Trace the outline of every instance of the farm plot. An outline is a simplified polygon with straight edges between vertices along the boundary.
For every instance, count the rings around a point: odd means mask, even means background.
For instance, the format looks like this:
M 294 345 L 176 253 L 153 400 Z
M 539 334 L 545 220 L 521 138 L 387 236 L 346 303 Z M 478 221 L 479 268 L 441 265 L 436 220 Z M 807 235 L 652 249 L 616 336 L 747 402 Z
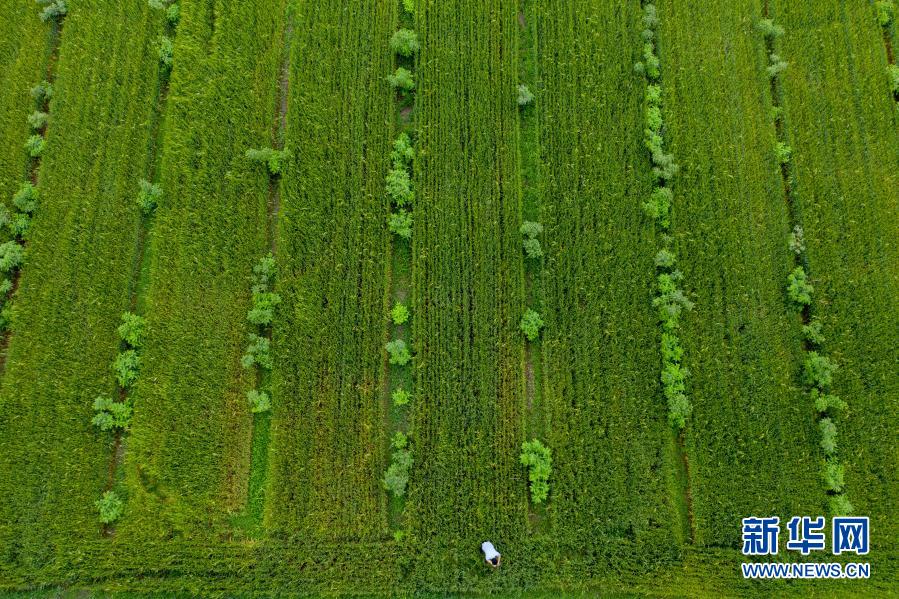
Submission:
M 848 404 L 847 414 L 838 421 L 837 453 L 844 464 L 847 494 L 857 514 L 871 516 L 874 547 L 899 547 L 899 491 L 894 478 L 899 468 L 899 402 L 899 383 L 895 371 L 899 358 L 899 246 L 896 241 L 899 224 L 899 131 L 897 113 L 886 82 L 886 62 L 881 33 L 867 3 L 819 2 L 814 7 L 772 1 L 772 13 L 787 31 L 780 41 L 784 58 L 791 64 L 782 76 L 786 125 L 794 158 L 795 194 L 803 216 L 808 257 L 816 298 L 815 311 L 823 323 L 824 347 L 839 367 L 832 390 Z
M 390 236 L 386 224 L 391 204 L 385 192 L 395 102 L 386 78 L 392 72 L 394 59 L 388 44 L 397 20 L 397 2 L 386 0 L 363 4 L 350 9 L 340 0 L 300 6 L 296 18 L 286 144 L 295 156 L 283 179 L 278 245 L 279 289 L 283 299 L 274 331 L 275 358 L 271 461 L 266 522 L 272 535 L 316 540 L 337 539 L 369 540 L 387 535 L 387 497 L 381 481 L 386 465 L 386 429 L 382 405 L 385 383 L 383 376 L 388 312 L 386 302 Z
M 110 455 L 109 439 L 91 425 L 93 397 L 115 389 L 111 365 L 118 349 L 117 324 L 126 304 L 140 215 L 134 202 L 135 184 L 142 171 L 149 135 L 147 124 L 155 96 L 157 60 L 146 5 L 138 9 L 87 1 L 72 3 L 65 24 L 52 103 L 52 125 L 48 130 L 39 177 L 40 204 L 29 231 L 26 262 L 22 271 L 0 405 L 0 543 L 3 568 L 41 567 L 65 572 L 65 555 L 101 533 L 94 503 L 104 483 Z M 22 24 L 37 20 L 38 6 L 31 17 L 21 16 Z M 33 32 L 45 44 L 44 34 Z M 34 85 L 17 79 L 16 85 Z M 33 105 L 29 97 L 22 108 Z
M 684 493 L 674 479 L 678 459 L 671 452 L 673 434 L 668 432 L 667 407 L 657 381 L 660 358 L 655 310 L 652 306 L 656 246 L 652 224 L 640 208 L 651 192 L 651 171 L 643 146 L 643 80 L 632 72 L 638 58 L 641 12 L 636 2 L 568 2 L 539 8 L 540 69 L 543 86 L 537 102 L 541 120 L 544 245 L 544 387 L 549 443 L 554 453 L 553 485 L 549 509 L 552 536 L 584 547 L 602 543 L 602 537 L 615 537 L 658 546 L 673 546 L 687 525 Z
M 517 460 L 523 438 L 523 337 L 518 327 L 524 309 L 523 302 L 517 144 L 517 1 L 463 3 L 456 1 L 419 4 L 416 25 L 422 45 L 419 61 L 416 102 L 419 157 L 416 161 L 416 201 L 413 240 L 413 339 L 415 379 L 412 410 L 413 465 L 407 504 L 413 535 L 435 549 L 448 546 L 471 557 L 461 565 L 442 561 L 449 553 L 422 567 L 437 576 L 453 576 L 457 568 L 480 565 L 470 553 L 488 535 L 511 542 L 520 538 L 527 523 L 527 492 L 525 472 Z
M 659 41 L 668 141 L 682 169 L 673 182 L 672 230 L 679 263 L 695 309 L 683 318 L 684 363 L 691 373 L 694 412 L 687 433 L 697 544 L 737 546 L 742 516 L 820 514 L 826 500 L 820 483 L 814 408 L 801 393 L 798 375 L 802 358 L 799 317 L 788 310 L 783 286 L 793 262 L 786 243 L 790 228 L 783 187 L 774 153 L 775 140 L 762 40 L 755 30 L 754 2 L 718 3 L 714 12 L 695 0 L 667 1 L 659 4 Z
M 268 250 L 267 237 L 269 176 L 265 166 L 247 159 L 246 150 L 270 146 L 278 93 L 278 77 L 285 3 L 281 0 L 263 2 L 183 5 L 174 45 L 174 63 L 166 109 L 159 182 L 162 192 L 148 247 L 146 296 L 139 304 L 149 324 L 139 379 L 134 389 L 134 415 L 124 459 L 128 504 L 117 530 L 118 540 L 140 554 L 147 538 L 159 538 L 160 534 L 210 539 L 230 531 L 229 516 L 242 510 L 246 502 L 251 447 L 252 415 L 246 392 L 253 388 L 256 376 L 240 362 L 248 342 L 251 277 L 254 265 Z

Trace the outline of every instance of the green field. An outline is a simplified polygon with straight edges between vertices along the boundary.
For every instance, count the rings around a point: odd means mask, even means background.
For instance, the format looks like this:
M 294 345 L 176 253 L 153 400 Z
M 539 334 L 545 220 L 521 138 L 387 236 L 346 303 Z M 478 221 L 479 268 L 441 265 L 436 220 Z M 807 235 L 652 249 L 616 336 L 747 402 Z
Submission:
M 883 1 L 515 0 L 207 0 L 0 0 L 0 597 L 496 596 L 501 597 L 890 597 L 899 592 L 899 114 L 888 71 L 895 35 L 899 7 Z M 868 562 L 871 578 L 860 580 L 746 580 L 741 563 Z M 782 529 L 777 556 L 744 557 L 741 518 L 779 516 Z M 832 555 L 830 517 L 869 516 L 871 553 Z M 792 516 L 827 517 L 828 548 L 806 556 L 785 546 Z M 503 555 L 499 569 L 486 564 L 479 544 L 489 539 Z M 836 366 L 831 381 L 808 373 L 813 356 Z M 667 217 L 646 207 L 671 192 Z M 538 457 L 525 467 L 522 444 L 534 440 Z M 816 393 L 840 396 L 827 408 L 816 407 Z M 49 99 L 31 91 L 44 80 L 53 85 Z M 810 287 L 794 281 L 800 267 Z

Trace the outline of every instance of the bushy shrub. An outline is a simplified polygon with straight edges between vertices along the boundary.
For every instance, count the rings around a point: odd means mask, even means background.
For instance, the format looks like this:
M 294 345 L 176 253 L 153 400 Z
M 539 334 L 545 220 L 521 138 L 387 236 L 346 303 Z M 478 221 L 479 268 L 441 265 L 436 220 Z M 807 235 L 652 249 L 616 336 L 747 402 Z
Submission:
M 252 307 L 247 315 L 247 319 L 250 323 L 261 326 L 267 326 L 271 324 L 274 318 L 275 309 L 281 302 L 281 298 L 279 294 L 272 292 L 254 290 L 252 294 Z
M 670 273 L 663 273 L 657 276 L 658 294 L 653 300 L 653 306 L 658 309 L 658 315 L 664 330 L 670 332 L 676 328 L 679 316 L 684 311 L 692 310 L 693 304 L 677 286 L 677 281 L 682 278 L 681 272 L 676 270 Z
M 104 431 L 108 431 L 116 429 L 127 430 L 130 426 L 132 414 L 132 408 L 131 401 L 117 402 L 107 396 L 101 395 L 96 397 L 93 403 L 93 408 L 96 413 L 92 420 L 92 424 Z
M 788 241 L 788 246 L 796 255 L 800 255 L 805 251 L 806 247 L 804 241 L 804 231 L 801 225 L 795 225 L 793 230 L 790 234 Z
M 391 316 L 393 323 L 397 325 L 401 325 L 408 321 L 409 315 L 409 310 L 407 306 L 401 302 L 397 302 L 391 311 Z
M 146 320 L 142 317 L 126 310 L 121 316 L 122 323 L 117 329 L 120 339 L 133 349 L 137 349 L 141 348 L 144 342 L 146 331 Z
M 36 134 L 29 137 L 25 143 L 24 148 L 30 157 L 36 158 L 41 156 L 45 148 L 46 143 L 44 138 L 40 135 Z
M 534 94 L 530 90 L 525 84 L 519 84 L 517 90 L 517 102 L 518 106 L 523 107 L 532 104 L 535 98 Z
M 877 12 L 879 25 L 884 28 L 889 28 L 893 22 L 895 15 L 895 7 L 892 0 L 877 0 L 875 4 Z
M 404 57 L 410 57 L 417 52 L 420 48 L 417 35 L 414 31 L 404 28 L 395 31 L 390 40 L 390 47 L 393 52 Z
M 760 32 L 767 38 L 775 39 L 783 35 L 784 31 L 782 27 L 774 23 L 773 19 L 763 19 L 758 22 L 757 27 Z
M 893 94 L 899 95 L 899 65 L 895 64 L 888 65 L 888 76 L 890 84 L 890 88 Z
M 520 322 L 520 327 L 528 341 L 534 342 L 540 335 L 540 331 L 543 327 L 544 323 L 539 314 L 534 310 L 529 308 L 525 312 Z
M 670 396 L 666 396 L 668 407 L 668 417 L 669 425 L 677 430 L 681 430 L 686 426 L 686 422 L 692 412 L 692 406 L 684 393 L 676 393 Z
M 791 161 L 792 155 L 792 148 L 785 143 L 778 141 L 775 146 L 775 153 L 777 160 L 779 164 L 787 164 Z
M 410 205 L 414 202 L 414 194 L 412 187 L 410 176 L 406 168 L 392 168 L 388 173 L 385 179 L 387 194 L 395 205 L 400 208 Z
M 666 187 L 656 187 L 653 192 L 649 200 L 643 203 L 643 209 L 646 214 L 657 221 L 663 229 L 667 229 L 670 225 L 670 207 L 673 197 L 672 191 Z
M 159 62 L 163 70 L 168 71 L 173 67 L 173 50 L 174 52 L 173 40 L 167 36 L 161 34 L 157 41 L 157 54 Z
M 394 405 L 399 407 L 408 404 L 411 397 L 411 394 L 407 391 L 401 388 L 398 388 L 393 392 L 391 396 L 393 404 Z
M 271 148 L 264 148 L 262 149 L 250 149 L 245 154 L 248 159 L 254 162 L 264 163 L 268 171 L 271 176 L 278 176 L 282 174 L 286 163 L 292 156 L 292 152 L 286 149 L 282 150 L 278 150 Z
M 49 114 L 45 112 L 39 111 L 33 111 L 27 118 L 28 123 L 31 128 L 36 131 L 43 129 L 47 125 L 49 118 Z
M 520 458 L 521 464 L 527 467 L 532 501 L 535 504 L 540 504 L 546 500 L 550 491 L 549 480 L 552 470 L 552 457 L 551 450 L 536 439 L 522 443 Z
M 277 264 L 273 254 L 270 252 L 262 257 L 253 268 L 253 276 L 254 290 L 258 292 L 263 292 L 267 291 L 269 286 L 273 284 L 277 273 Z
M 140 179 L 138 183 L 139 188 L 137 200 L 137 203 L 142 213 L 148 216 L 155 210 L 162 198 L 162 190 L 160 186 L 156 184 L 152 184 L 148 181 L 144 179 Z
M 829 456 L 834 454 L 836 451 L 836 426 L 830 418 L 822 418 L 819 422 L 819 427 L 822 437 L 820 443 L 821 448 L 824 450 L 825 455 Z
M 790 300 L 799 307 L 811 305 L 811 297 L 814 290 L 813 286 L 809 283 L 803 267 L 799 266 L 794 269 L 788 277 L 787 293 Z
M 816 387 L 823 391 L 829 389 L 832 383 L 833 373 L 837 371 L 838 367 L 830 359 L 825 356 L 819 355 L 815 350 L 807 353 L 807 356 L 803 366 L 803 383 L 809 387 Z
M 67 13 L 67 6 L 64 0 L 37 0 L 39 4 L 45 5 L 40 15 L 41 20 L 45 22 L 61 20 Z
M 0 282 L 0 304 L 5 299 L 8 294 L 12 291 L 13 285 L 12 281 L 4 277 Z
M 21 185 L 19 189 L 14 195 L 12 201 L 13 205 L 21 212 L 29 214 L 33 213 L 37 208 L 39 194 L 37 188 L 30 182 L 26 182 Z
M 0 245 L 0 272 L 9 273 L 20 267 L 24 259 L 24 248 L 18 243 L 14 241 L 8 241 Z
M 270 350 L 270 339 L 251 333 L 248 335 L 249 343 L 247 348 L 241 359 L 242 366 L 247 369 L 251 368 L 256 364 L 267 370 L 271 370 L 273 366 L 273 361 Z
M 824 344 L 825 338 L 822 331 L 822 324 L 818 319 L 813 319 L 808 325 L 803 325 L 802 330 L 804 338 L 810 343 L 816 345 Z
M 408 445 L 408 438 L 405 433 L 401 431 L 397 431 L 393 436 L 391 440 L 391 444 L 392 448 L 397 449 L 406 449 Z
M 24 213 L 16 213 L 10 217 L 8 224 L 10 230 L 14 237 L 18 239 L 24 239 L 27 235 L 31 221 L 29 216 Z
M 829 491 L 838 492 L 842 491 L 844 484 L 844 470 L 842 465 L 834 461 L 826 461 L 822 470 L 822 477 L 825 484 L 825 488 Z
M 656 178 L 661 181 L 671 181 L 679 170 L 679 166 L 674 162 L 674 158 L 672 154 L 658 150 L 652 152 L 651 157 L 653 164 L 653 173 Z
M 525 221 L 520 228 L 520 233 L 524 236 L 523 243 L 524 250 L 527 257 L 533 259 L 539 259 L 543 256 L 542 247 L 537 237 L 543 232 L 543 227 L 540 223 L 529 221 Z
M 100 522 L 104 524 L 110 524 L 116 521 L 122 514 L 124 506 L 124 502 L 115 492 L 110 490 L 105 492 L 99 500 L 95 502 L 95 506 L 98 511 Z
M 38 106 L 42 106 L 48 102 L 52 97 L 53 90 L 52 88 L 52 84 L 45 80 L 30 89 L 30 95 Z
M 670 268 L 674 266 L 676 259 L 675 254 L 666 248 L 663 248 L 656 253 L 655 260 L 655 265 L 660 268 Z
M 846 402 L 836 395 L 824 393 L 817 389 L 810 390 L 810 397 L 814 403 L 816 409 L 820 414 L 830 413 L 833 411 L 839 411 L 846 410 L 847 406 Z
M 385 347 L 389 355 L 389 363 L 393 365 L 404 366 L 411 360 L 411 354 L 405 342 L 405 341 L 397 339 L 387 343 Z
M 406 210 L 401 209 L 396 212 L 391 214 L 388 218 L 388 228 L 393 233 L 404 239 L 411 239 L 413 231 L 413 220 L 412 213 Z
M 415 152 L 409 135 L 405 133 L 401 133 L 394 142 L 391 154 L 391 159 L 394 169 L 406 169 L 410 166 L 414 159 Z
M 246 394 L 252 413 L 263 413 L 269 411 L 271 408 L 271 399 L 268 393 L 263 391 L 251 390 Z
M 788 63 L 784 61 L 779 55 L 772 53 L 769 58 L 769 66 L 765 69 L 769 78 L 773 79 L 775 78 L 788 67 Z
M 409 70 L 402 67 L 398 67 L 394 74 L 388 76 L 387 79 L 392 88 L 405 93 L 410 92 L 415 89 L 415 84 L 413 76 Z
M 414 15 L 415 11 L 415 0 L 402 0 L 403 7 L 404 11 L 410 15 Z
M 400 449 L 392 452 L 392 461 L 386 472 L 382 481 L 384 488 L 390 492 L 396 497 L 402 497 L 405 493 L 411 467 L 413 462 L 413 458 L 411 450 L 405 449 Z
M 643 19 L 643 27 L 646 29 L 650 29 L 654 30 L 658 24 L 658 20 L 656 8 L 653 3 L 646 3 L 643 8 L 644 12 L 642 19 Z
M 845 494 L 837 494 L 829 498 L 829 509 L 832 516 L 846 516 L 850 515 L 854 512 L 854 508 L 848 499 Z
M 679 338 L 672 332 L 663 332 L 661 338 L 661 350 L 663 361 L 675 363 L 680 362 L 683 354 L 683 349 L 680 344 Z
M 140 358 L 135 350 L 129 349 L 118 354 L 113 364 L 113 368 L 118 384 L 123 388 L 128 388 L 138 379 L 140 364 Z
M 660 62 L 654 51 L 654 45 L 651 40 L 645 42 L 643 48 L 643 60 L 634 64 L 634 69 L 636 73 L 644 75 L 652 82 L 658 81 L 660 77 Z
M 166 17 L 169 23 L 173 26 L 177 24 L 180 18 L 180 11 L 179 6 L 176 0 L 148 0 L 148 3 L 151 8 L 165 11 Z

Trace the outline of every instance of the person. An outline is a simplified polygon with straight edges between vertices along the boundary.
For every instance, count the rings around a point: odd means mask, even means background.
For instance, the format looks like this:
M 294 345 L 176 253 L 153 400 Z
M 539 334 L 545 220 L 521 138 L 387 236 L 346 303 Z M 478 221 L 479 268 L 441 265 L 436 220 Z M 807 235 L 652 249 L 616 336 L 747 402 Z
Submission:
M 481 548 L 485 555 L 485 560 L 494 568 L 500 567 L 501 555 L 490 541 L 486 541 L 482 543 Z

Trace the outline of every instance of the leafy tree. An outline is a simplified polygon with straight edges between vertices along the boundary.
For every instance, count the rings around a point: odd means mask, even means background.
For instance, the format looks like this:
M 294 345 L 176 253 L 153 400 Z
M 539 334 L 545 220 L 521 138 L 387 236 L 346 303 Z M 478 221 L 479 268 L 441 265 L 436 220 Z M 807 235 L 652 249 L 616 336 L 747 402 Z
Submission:
M 137 349 L 141 348 L 144 342 L 146 331 L 146 321 L 143 317 L 127 311 L 122 314 L 122 323 L 117 329 L 120 339 L 133 349 Z
M 678 430 L 682 429 L 686 426 L 686 422 L 692 412 L 692 407 L 685 393 L 680 392 L 666 397 L 668 405 L 668 419 L 670 426 Z
M 409 173 L 405 168 L 392 168 L 388 173 L 386 177 L 386 190 L 388 195 L 396 206 L 401 208 L 410 205 L 414 202 L 414 194 Z
M 412 235 L 413 219 L 411 212 L 401 209 L 396 212 L 391 214 L 388 218 L 388 227 L 391 232 L 404 239 L 411 239 Z
M 95 504 L 99 514 L 99 519 L 102 524 L 110 524 L 116 521 L 122 515 L 124 504 L 123 500 L 112 490 L 105 492 L 101 498 Z
M 822 392 L 816 388 L 811 390 L 809 394 L 814 403 L 817 411 L 822 414 L 829 413 L 833 411 L 843 411 L 847 409 L 847 404 L 839 396 Z
M 250 404 L 252 413 L 263 413 L 269 411 L 271 408 L 271 399 L 268 393 L 263 391 L 251 390 L 247 392 L 247 399 Z
M 891 90 L 895 95 L 899 95 L 899 65 L 893 64 L 888 65 L 888 74 L 890 85 Z
M 523 107 L 532 104 L 535 98 L 534 94 L 530 90 L 525 84 L 519 84 L 517 91 L 517 102 L 518 106 Z
M 527 257 L 533 259 L 540 259 L 543 255 L 542 248 L 540 242 L 537 238 L 543 231 L 543 225 L 537 222 L 525 221 L 520 228 L 520 233 L 524 236 L 523 243 L 524 250 Z
M 670 268 L 674 266 L 676 258 L 674 253 L 664 247 L 655 255 L 655 265 L 660 268 Z
M 253 267 L 253 280 L 258 292 L 266 292 L 269 285 L 273 284 L 277 271 L 277 266 L 275 258 L 270 251 L 268 254 L 260 258 L 259 262 Z
M 30 89 L 30 95 L 39 106 L 42 106 L 52 98 L 52 84 L 45 80 Z
M 397 339 L 387 343 L 385 347 L 389 355 L 389 362 L 394 365 L 403 366 L 407 364 L 411 359 L 411 354 L 404 340 Z
M 791 251 L 793 251 L 796 255 L 800 255 L 804 252 L 806 248 L 804 240 L 804 232 L 802 226 L 797 224 L 794 228 L 789 237 L 788 245 Z
M 180 11 L 179 6 L 176 0 L 148 0 L 148 5 L 152 8 L 158 10 L 165 11 L 166 18 L 172 26 L 177 25 L 180 18 Z
M 411 467 L 413 462 L 413 458 L 411 450 L 407 449 L 398 449 L 392 453 L 392 461 L 382 481 L 384 488 L 390 492 L 396 497 L 402 497 L 405 493 Z
M 264 163 L 268 171 L 271 176 L 278 176 L 282 174 L 285 164 L 292 156 L 292 152 L 288 149 L 278 150 L 271 148 L 264 148 L 260 149 L 250 149 L 245 154 L 248 159 L 254 162 Z
M 251 333 L 248 336 L 250 342 L 241 360 L 242 366 L 247 369 L 251 368 L 255 363 L 267 370 L 271 370 L 273 366 L 273 360 L 270 350 L 270 339 Z
M 31 136 L 30 136 L 24 145 L 24 148 L 30 157 L 36 158 L 41 156 L 45 148 L 46 143 L 44 138 L 40 135 L 36 134 Z
M 788 277 L 788 284 L 787 291 L 789 299 L 799 307 L 811 305 L 811 298 L 814 288 L 808 281 L 804 268 L 800 266 L 794 269 Z
M 550 488 L 548 483 L 552 470 L 552 457 L 551 450 L 536 439 L 522 443 L 520 458 L 521 465 L 528 467 L 532 503 L 537 504 L 543 503 L 547 499 Z
M 415 11 L 415 0 L 402 0 L 403 7 L 406 13 L 410 15 L 414 15 Z
M 819 422 L 819 426 L 822 436 L 820 443 L 821 448 L 822 448 L 827 456 L 835 454 L 837 445 L 836 442 L 836 426 L 830 418 L 822 418 Z
M 173 65 L 173 54 L 174 48 L 172 39 L 165 35 L 160 35 L 157 41 L 157 54 L 159 62 L 164 71 L 168 71 L 172 69 Z
M 136 351 L 132 349 L 119 353 L 113 365 L 113 369 L 115 373 L 117 381 L 122 388 L 129 388 L 137 379 L 139 374 L 140 360 Z
M 540 331 L 543 327 L 544 323 L 539 314 L 539 313 L 530 308 L 525 311 L 520 323 L 520 327 L 526 338 L 533 343 L 540 335 Z
M 45 5 L 40 15 L 41 20 L 45 22 L 58 21 L 62 19 L 67 13 L 67 6 L 64 0 L 37 0 L 39 4 Z
M 844 471 L 843 466 L 836 462 L 831 460 L 826 461 L 822 470 L 822 475 L 827 491 L 841 492 L 844 486 Z
M 845 516 L 850 515 L 854 512 L 854 508 L 848 499 L 845 494 L 837 494 L 829 498 L 829 509 L 832 516 Z
M 27 214 L 21 213 L 16 213 L 10 218 L 8 224 L 10 230 L 14 237 L 18 239 L 23 239 L 25 238 L 30 227 L 30 218 Z
M 816 387 L 821 390 L 825 390 L 829 389 L 832 383 L 833 374 L 838 370 L 838 366 L 828 358 L 819 354 L 815 350 L 807 353 L 807 356 L 803 366 L 803 383 L 809 387 Z
M 387 77 L 387 79 L 393 89 L 406 93 L 410 92 L 415 89 L 415 84 L 413 76 L 409 70 L 402 67 L 398 67 L 395 72 L 395 73 Z
M 143 214 L 148 216 L 152 214 L 161 200 L 162 196 L 162 190 L 160 186 L 156 184 L 152 184 L 148 181 L 144 179 L 140 179 L 138 183 L 139 189 L 137 200 L 138 205 Z
M 788 63 L 782 60 L 782 59 L 778 54 L 772 53 L 769 58 L 769 65 L 766 69 L 769 78 L 773 79 L 775 78 L 788 67 Z
M 663 332 L 661 339 L 661 351 L 664 363 L 665 362 L 679 363 L 683 354 L 683 349 L 680 344 L 679 338 L 672 332 Z
M 23 182 L 19 189 L 14 195 L 12 201 L 15 207 L 21 212 L 29 214 L 33 213 L 37 208 L 39 194 L 37 188 L 30 182 Z
M 397 138 L 394 142 L 391 157 L 394 169 L 400 169 L 405 170 L 410 166 L 414 159 L 415 154 L 411 139 L 407 133 L 403 132 Z
M 93 408 L 96 413 L 92 420 L 92 424 L 104 431 L 109 431 L 115 429 L 127 430 L 130 426 L 132 414 L 132 405 L 130 399 L 123 402 L 117 402 L 107 396 L 101 395 L 96 397 L 93 403 Z
M 758 29 L 766 38 L 775 39 L 783 35 L 784 31 L 782 27 L 774 23 L 773 19 L 763 19 L 758 22 L 757 27 Z
M 881 26 L 886 29 L 890 27 L 894 20 L 895 16 L 895 6 L 892 0 L 877 0 L 875 3 L 878 17 L 878 21 Z
M 0 272 L 9 273 L 20 267 L 24 259 L 24 248 L 18 243 L 14 241 L 8 241 L 0 245 Z
M 824 343 L 825 339 L 822 332 L 822 324 L 818 319 L 813 319 L 810 323 L 802 327 L 803 336 L 808 342 L 816 345 L 820 345 Z
M 408 445 L 408 438 L 405 433 L 397 431 L 393 436 L 391 440 L 391 446 L 395 449 L 406 449 Z
M 393 52 L 404 57 L 410 57 L 417 52 L 420 48 L 417 35 L 414 31 L 404 28 L 395 31 L 390 40 L 390 47 Z
M 31 128 L 36 131 L 43 129 L 47 125 L 49 118 L 49 114 L 45 112 L 39 111 L 33 111 L 27 118 L 28 123 Z
M 790 162 L 792 157 L 792 151 L 791 147 L 783 142 L 778 141 L 775 147 L 775 154 L 779 164 L 786 164 Z
M 411 394 L 402 388 L 398 388 L 393 392 L 391 397 L 394 406 L 402 406 L 407 405 L 411 397 Z
M 659 222 L 659 224 L 663 229 L 667 229 L 670 225 L 670 207 L 673 197 L 672 191 L 666 187 L 656 187 L 651 196 L 643 205 L 643 209 L 646 214 Z
M 247 315 L 247 320 L 254 325 L 267 326 L 271 324 L 274 318 L 274 313 L 276 308 L 281 302 L 281 298 L 279 294 L 272 292 L 254 291 L 252 295 L 253 306 Z
M 409 310 L 407 306 L 401 302 L 397 302 L 391 311 L 391 316 L 394 324 L 401 325 L 408 321 L 409 315 Z

